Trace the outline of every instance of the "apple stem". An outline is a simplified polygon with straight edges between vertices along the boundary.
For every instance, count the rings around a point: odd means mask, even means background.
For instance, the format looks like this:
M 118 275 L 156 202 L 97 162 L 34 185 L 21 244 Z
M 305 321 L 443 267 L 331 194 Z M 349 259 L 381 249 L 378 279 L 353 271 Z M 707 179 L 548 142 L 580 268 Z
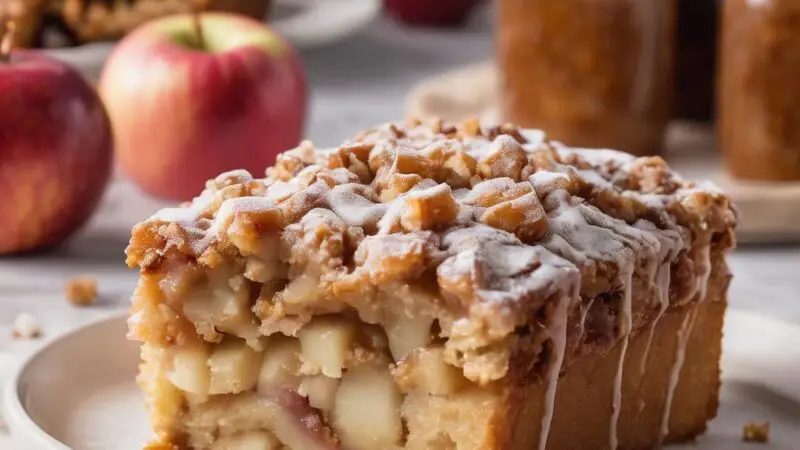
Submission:
M 192 2 L 192 14 L 194 29 L 196 37 L 198 49 L 202 49 L 205 48 L 205 44 L 203 28 L 201 19 L 203 8 L 203 0 L 196 0 Z
M 2 27 L 0 27 L 0 62 L 5 63 L 11 62 L 10 61 L 14 34 L 16 26 L 13 21 L 9 20 L 10 21 L 5 21 Z

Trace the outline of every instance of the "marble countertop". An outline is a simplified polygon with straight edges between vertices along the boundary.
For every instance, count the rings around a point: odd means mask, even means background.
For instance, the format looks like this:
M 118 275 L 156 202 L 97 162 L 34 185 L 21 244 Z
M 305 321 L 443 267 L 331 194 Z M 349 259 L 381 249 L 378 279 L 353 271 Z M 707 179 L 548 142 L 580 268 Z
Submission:
M 331 47 L 314 50 L 303 54 L 313 93 L 308 135 L 318 145 L 333 145 L 369 125 L 402 117 L 404 113 L 404 98 L 410 88 L 421 79 L 461 65 L 490 58 L 492 49 L 491 34 L 487 17 L 481 16 L 468 29 L 461 31 L 411 31 L 380 21 L 359 36 Z M 166 204 L 146 197 L 128 182 L 118 179 L 113 182 L 99 211 L 84 230 L 59 250 L 45 254 L 0 258 L 0 353 L 23 355 L 42 342 L 11 339 L 12 322 L 20 312 L 32 313 L 41 323 L 45 336 L 54 335 L 101 316 L 123 311 L 127 306 L 138 275 L 125 267 L 123 251 L 132 225 Z M 730 301 L 732 307 L 751 310 L 800 325 L 800 247 L 773 247 L 740 247 L 729 259 L 735 277 L 731 286 Z M 96 305 L 86 308 L 74 308 L 64 300 L 64 285 L 72 277 L 86 274 L 98 279 L 101 300 Z

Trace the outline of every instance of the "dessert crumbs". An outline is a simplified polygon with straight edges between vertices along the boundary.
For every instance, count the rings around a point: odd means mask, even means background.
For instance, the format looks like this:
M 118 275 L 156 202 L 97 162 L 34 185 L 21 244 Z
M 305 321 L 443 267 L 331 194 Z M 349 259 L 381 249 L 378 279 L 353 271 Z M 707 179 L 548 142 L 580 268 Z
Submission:
M 769 443 L 770 425 L 769 421 L 763 422 L 754 422 L 748 423 L 743 426 L 743 435 L 742 439 L 744 442 L 765 443 Z
M 98 295 L 96 279 L 88 276 L 80 276 L 72 279 L 67 282 L 65 290 L 66 299 L 74 306 L 88 306 L 94 304 Z
M 42 331 L 37 319 L 33 315 L 26 313 L 22 313 L 17 316 L 13 325 L 12 336 L 19 339 L 35 339 L 41 337 Z

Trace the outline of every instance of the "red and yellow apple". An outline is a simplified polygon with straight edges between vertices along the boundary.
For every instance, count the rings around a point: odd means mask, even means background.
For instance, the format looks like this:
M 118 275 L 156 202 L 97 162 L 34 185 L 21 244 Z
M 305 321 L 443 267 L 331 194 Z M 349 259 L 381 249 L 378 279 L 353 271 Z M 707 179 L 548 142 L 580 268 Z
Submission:
M 85 223 L 98 204 L 110 177 L 113 153 L 113 141 L 108 117 L 95 91 L 76 70 L 63 63 L 32 52 L 13 53 L 11 61 L 0 63 L 0 203 L 0 255 L 36 250 L 60 243 Z
M 203 188 L 205 181 L 224 171 L 243 168 L 257 174 L 273 163 L 277 154 L 298 144 L 302 135 L 307 106 L 307 87 L 302 65 L 294 49 L 283 39 L 264 24 L 244 16 L 224 13 L 206 13 L 201 16 L 202 32 L 199 39 L 192 15 L 171 16 L 147 23 L 130 34 L 118 45 L 103 69 L 99 88 L 111 118 L 116 140 L 117 160 L 123 172 L 145 191 L 155 196 L 177 200 L 188 200 Z

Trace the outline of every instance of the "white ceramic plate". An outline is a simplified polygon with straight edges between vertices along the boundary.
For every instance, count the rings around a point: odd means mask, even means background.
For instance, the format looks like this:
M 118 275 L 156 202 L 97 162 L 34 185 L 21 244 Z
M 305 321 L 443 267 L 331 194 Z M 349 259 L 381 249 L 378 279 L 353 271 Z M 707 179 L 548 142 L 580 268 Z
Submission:
M 125 339 L 126 327 L 124 317 L 117 316 L 82 328 L 55 339 L 20 365 L 14 372 L 5 389 L 4 409 L 9 426 L 14 435 L 15 450 L 128 450 L 139 448 L 148 438 L 148 427 L 140 396 L 134 382 L 138 361 L 138 346 Z M 800 364 L 800 328 L 768 318 L 732 310 L 726 318 L 723 393 L 720 414 L 712 423 L 709 432 L 694 445 L 673 447 L 700 450 L 752 450 L 753 446 L 741 442 L 741 427 L 746 422 L 770 420 L 772 443 L 757 448 L 796 450 L 800 441 Z
M 327 45 L 348 37 L 369 25 L 380 13 L 382 4 L 380 0 L 275 0 L 273 18 L 268 24 L 297 48 L 304 49 Z M 65 61 L 79 68 L 89 78 L 93 80 L 97 78 L 104 63 L 114 46 L 114 43 L 94 43 L 72 48 L 54 49 L 43 50 L 48 54 Z

